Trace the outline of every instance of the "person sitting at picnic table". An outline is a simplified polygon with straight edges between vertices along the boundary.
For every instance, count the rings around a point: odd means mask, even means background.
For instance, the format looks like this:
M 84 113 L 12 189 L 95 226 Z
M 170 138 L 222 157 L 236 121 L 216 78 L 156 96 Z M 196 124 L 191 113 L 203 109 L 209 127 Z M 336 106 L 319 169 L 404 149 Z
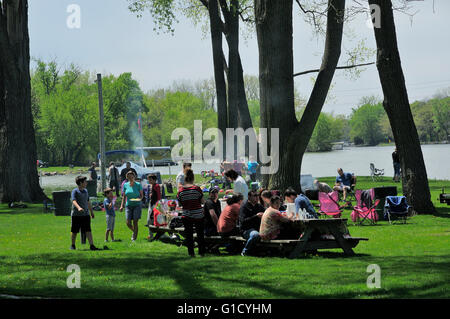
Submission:
M 219 235 L 223 237 L 227 237 L 239 234 L 239 230 L 237 224 L 239 217 L 240 208 L 242 203 L 244 199 L 243 195 L 240 193 L 235 193 L 231 197 L 227 199 L 227 206 L 223 210 L 220 215 L 217 225 L 217 231 Z
M 351 190 L 352 183 L 353 177 L 354 179 L 354 174 L 350 173 L 345 173 L 342 168 L 337 169 L 338 175 L 336 178 L 336 183 L 334 187 L 333 186 L 333 190 L 343 192 L 343 201 L 346 201 L 347 192 Z
M 265 189 L 261 189 L 259 196 L 259 199 L 260 203 L 265 209 L 270 207 L 270 200 L 272 196 L 272 194 L 270 190 Z
M 218 236 L 217 229 L 217 225 L 221 212 L 221 205 L 218 199 L 218 189 L 214 187 L 209 189 L 209 197 L 206 201 L 203 208 L 205 217 L 205 227 L 204 232 L 206 236 Z
M 204 238 L 204 214 L 202 204 L 204 201 L 203 192 L 199 186 L 194 185 L 194 172 L 188 168 L 185 170 L 184 185 L 178 189 L 177 199 L 182 207 L 183 208 L 182 219 L 185 230 L 186 245 L 188 249 L 188 256 L 195 257 L 193 236 L 194 228 L 197 236 L 198 252 L 200 256 L 204 256 L 206 249 Z
M 327 184 L 316 179 L 313 183 L 316 188 L 319 192 L 330 193 L 334 190 Z
M 300 192 L 296 197 L 294 202 L 295 204 L 295 212 L 297 213 L 301 210 L 306 210 L 308 219 L 318 219 L 318 215 L 308 197 L 301 191 Z
M 233 190 L 227 190 L 224 194 L 228 194 L 232 192 L 235 193 L 240 193 L 243 197 L 246 201 L 247 200 L 248 194 L 248 187 L 243 177 L 238 174 L 235 170 L 231 169 L 227 171 L 226 171 L 224 175 L 231 182 L 233 182 Z
M 284 201 L 283 205 L 280 206 L 280 211 L 286 211 L 287 209 L 287 204 L 295 204 L 295 200 L 297 196 L 297 192 L 291 187 L 290 187 L 284 191 Z
M 270 207 L 266 209 L 262 217 L 261 222 L 259 234 L 262 240 L 271 240 L 283 237 L 292 237 L 290 236 L 279 236 L 282 228 L 282 224 L 287 223 L 291 223 L 292 221 L 291 219 L 284 215 L 279 211 L 281 204 L 281 198 L 278 196 L 272 196 L 270 200 Z
M 247 240 L 246 244 L 241 253 L 242 256 L 245 256 L 249 254 L 254 246 L 260 239 L 259 232 L 261 221 L 262 216 L 265 210 L 265 208 L 259 203 L 258 198 L 258 193 L 255 191 L 250 191 L 248 194 L 248 200 L 243 203 L 240 209 L 239 215 L 239 219 L 240 231 L 243 238 Z
M 185 178 L 186 170 L 191 169 L 192 169 L 192 164 L 190 163 L 183 163 L 183 167 L 182 171 L 180 171 L 176 177 L 176 184 L 178 189 L 183 186 L 185 182 Z

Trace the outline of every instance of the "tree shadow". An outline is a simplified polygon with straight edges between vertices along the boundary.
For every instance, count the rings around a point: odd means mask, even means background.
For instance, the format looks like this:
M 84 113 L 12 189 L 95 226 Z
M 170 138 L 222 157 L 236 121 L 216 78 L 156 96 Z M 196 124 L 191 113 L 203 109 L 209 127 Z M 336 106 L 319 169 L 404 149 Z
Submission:
M 169 298 L 173 299 L 188 298 L 241 298 L 243 289 L 248 298 L 260 298 L 266 296 L 273 298 L 359 298 L 363 296 L 382 298 L 449 298 L 445 294 L 448 289 L 448 270 L 450 266 L 447 255 L 413 257 L 409 256 L 377 257 L 361 254 L 351 258 L 352 262 L 347 264 L 348 257 L 342 258 L 342 254 L 335 252 L 325 252 L 318 255 L 333 260 L 324 265 L 323 273 L 314 276 L 304 277 L 304 272 L 311 272 L 310 258 L 289 260 L 285 259 L 264 261 L 247 257 L 238 262 L 236 258 L 218 258 L 214 257 L 196 258 L 182 257 L 172 253 L 157 256 L 146 254 L 134 255 L 128 252 L 124 257 L 105 256 L 94 258 L 69 253 L 56 256 L 52 254 L 32 255 L 21 258 L 21 264 L 33 266 L 33 272 L 48 271 L 50 267 L 63 267 L 57 279 L 46 278 L 58 282 L 61 278 L 61 283 L 53 286 L 8 287 L 8 294 L 65 298 L 112 298 L 116 299 Z M 70 289 L 66 287 L 66 279 L 69 275 L 64 268 L 73 263 L 80 265 L 83 279 L 82 289 Z M 378 264 L 381 269 L 382 289 L 371 289 L 366 287 L 367 274 L 365 271 L 368 264 Z M 168 280 L 167 288 L 155 293 L 140 289 L 139 285 L 144 281 L 150 285 L 156 280 Z M 121 281 L 121 285 L 98 284 L 97 274 L 99 270 Z M 294 274 L 281 272 L 279 277 L 271 271 L 277 269 L 277 262 L 285 262 L 292 264 Z M 432 281 L 416 283 L 410 279 L 422 277 L 425 271 L 433 270 L 436 277 Z M 17 260 L 1 260 L 4 268 L 12 273 L 21 271 L 17 269 Z M 326 287 L 332 283 L 336 288 L 321 290 L 313 287 Z M 248 272 L 253 269 L 261 272 L 261 277 L 253 275 Z M 343 289 L 336 289 L 337 285 L 342 285 Z M 307 289 L 302 289 L 303 285 L 309 285 Z M 97 278 L 96 283 L 88 281 Z
M 448 207 L 436 207 L 436 211 L 433 214 L 433 216 L 437 217 L 446 218 L 450 218 L 450 206 L 446 206 Z

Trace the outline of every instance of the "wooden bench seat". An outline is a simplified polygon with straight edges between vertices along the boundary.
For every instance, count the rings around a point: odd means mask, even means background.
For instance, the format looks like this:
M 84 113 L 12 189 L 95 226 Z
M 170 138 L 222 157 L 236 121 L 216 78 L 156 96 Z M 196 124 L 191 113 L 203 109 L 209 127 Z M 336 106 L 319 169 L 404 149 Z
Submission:
M 315 220 L 309 221 L 310 225 L 314 225 L 316 227 L 310 229 L 301 239 L 278 239 L 265 241 L 264 239 L 256 244 L 256 248 L 276 248 L 279 250 L 289 254 L 290 258 L 294 258 L 298 256 L 303 252 L 308 251 L 314 251 L 320 249 L 331 249 L 340 248 L 344 249 L 344 253 L 348 255 L 354 255 L 352 248 L 356 247 L 360 241 L 367 241 L 369 238 L 356 237 L 352 237 L 348 234 L 336 233 L 336 227 L 332 228 L 334 234 L 338 236 L 338 240 L 332 234 L 322 235 L 320 239 L 314 239 L 310 238 L 313 229 L 317 229 L 324 226 L 335 225 L 339 223 L 346 222 L 346 220 L 334 219 L 332 220 Z M 231 236 L 227 237 L 215 236 L 204 236 L 207 245 L 218 245 L 231 243 L 235 242 L 242 246 L 247 241 L 241 236 Z M 172 229 L 166 226 L 162 227 L 150 225 L 148 228 L 157 234 L 156 235 L 153 240 L 157 240 L 164 233 L 185 235 L 184 227 Z M 196 234 L 194 234 L 194 238 L 196 238 Z

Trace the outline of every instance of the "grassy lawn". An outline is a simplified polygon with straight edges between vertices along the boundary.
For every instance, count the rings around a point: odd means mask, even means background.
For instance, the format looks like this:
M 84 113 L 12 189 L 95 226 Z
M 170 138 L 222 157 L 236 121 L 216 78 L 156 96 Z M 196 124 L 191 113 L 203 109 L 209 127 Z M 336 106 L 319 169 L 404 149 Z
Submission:
M 124 213 L 117 212 L 115 234 L 122 242 L 107 243 L 109 250 L 90 252 L 88 245 L 81 245 L 77 238 L 77 251 L 70 251 L 70 217 L 44 213 L 40 204 L 31 204 L 25 209 L 8 209 L 6 205 L 0 205 L 0 294 L 72 298 L 450 298 L 449 274 L 450 264 L 450 206 L 439 204 L 437 199 L 442 188 L 450 189 L 450 181 L 434 181 L 430 182 L 432 199 L 439 211 L 433 215 L 414 216 L 406 225 L 391 225 L 381 220 L 377 226 L 353 226 L 350 217 L 351 210 L 345 210 L 343 218 L 349 218 L 349 232 L 353 236 L 370 238 L 368 242 L 362 242 L 354 249 L 357 255 L 353 257 L 344 257 L 341 250 L 321 251 L 316 255 L 294 260 L 276 257 L 250 257 L 232 256 L 225 253 L 219 256 L 209 255 L 203 258 L 188 258 L 187 248 L 158 242 L 147 243 L 143 219 L 140 223 L 140 232 L 136 243 L 130 243 L 131 232 L 126 228 Z M 103 247 L 104 235 L 106 225 L 104 212 L 95 212 L 95 217 L 92 221 L 94 240 L 98 247 Z M 70 274 L 66 270 L 72 263 L 81 267 L 81 289 L 68 289 L 65 283 Z M 381 288 L 368 289 L 366 282 L 369 275 L 366 268 L 371 264 L 378 264 L 381 270 Z M 400 184 L 395 184 L 388 178 L 374 184 L 368 177 L 359 177 L 357 188 L 365 189 L 376 186 L 396 185 L 400 189 Z M 322 179 L 332 185 L 334 177 Z

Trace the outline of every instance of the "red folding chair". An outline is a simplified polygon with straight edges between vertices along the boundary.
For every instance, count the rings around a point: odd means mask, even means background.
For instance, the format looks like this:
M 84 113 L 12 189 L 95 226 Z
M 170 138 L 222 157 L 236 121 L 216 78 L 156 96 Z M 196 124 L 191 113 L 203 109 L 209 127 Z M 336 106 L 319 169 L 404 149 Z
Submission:
M 351 218 L 353 222 L 358 223 L 361 225 L 367 220 L 371 225 L 375 225 L 378 220 L 378 214 L 375 209 L 379 203 L 381 199 L 377 199 L 374 204 L 370 207 L 366 207 L 364 203 L 361 200 L 362 190 L 355 190 L 355 196 L 357 201 L 357 205 L 354 208 L 351 214 Z M 371 196 L 373 199 L 373 191 L 371 191 Z
M 339 198 L 339 195 L 337 191 L 334 191 L 330 193 L 319 192 L 318 194 L 318 198 L 320 203 L 319 214 L 322 216 L 330 216 L 334 218 L 338 218 L 341 217 L 344 206 L 339 206 L 338 202 Z

